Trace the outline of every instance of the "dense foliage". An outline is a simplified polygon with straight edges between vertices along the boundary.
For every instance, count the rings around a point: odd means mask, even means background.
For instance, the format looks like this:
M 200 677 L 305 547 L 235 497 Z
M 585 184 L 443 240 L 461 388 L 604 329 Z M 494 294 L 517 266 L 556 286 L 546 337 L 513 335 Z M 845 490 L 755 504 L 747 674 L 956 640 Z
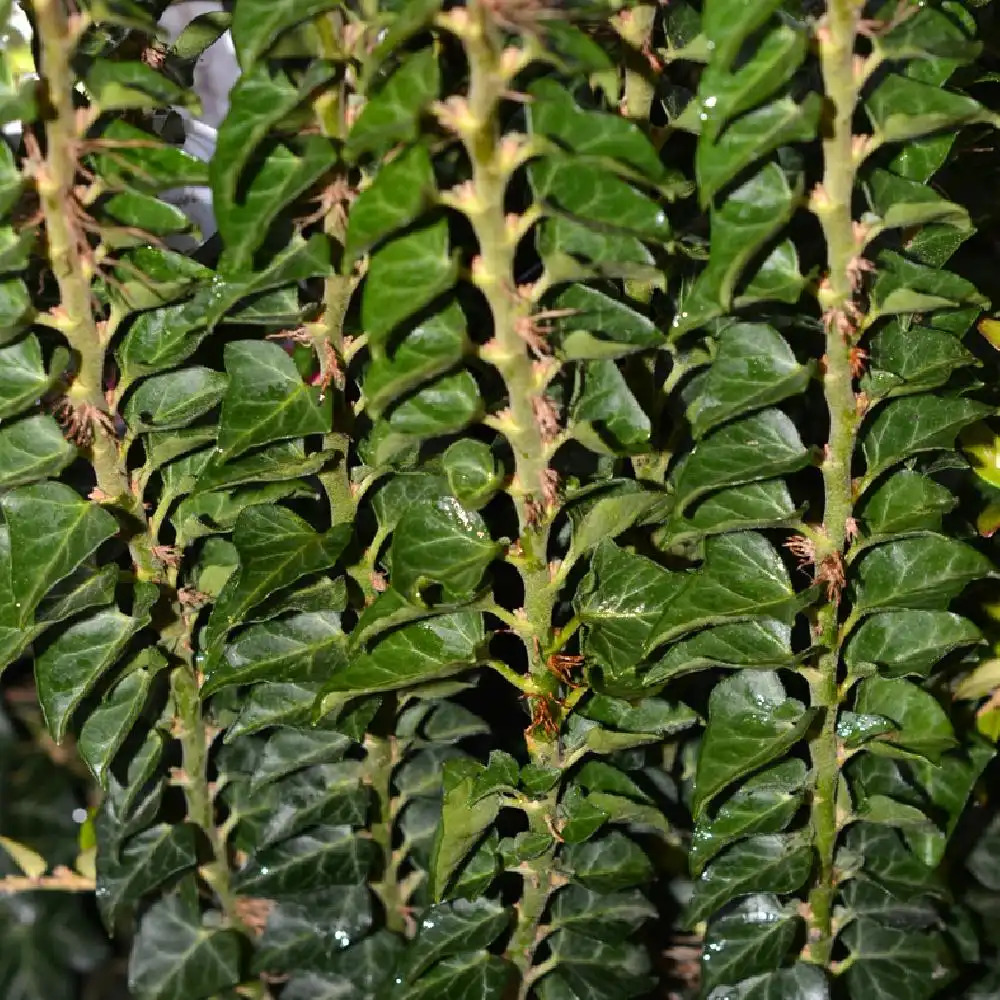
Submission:
M 670 0 L 669 4 L 526 0 L 244 0 L 199 16 L 169 45 L 157 28 L 164 0 L 25 0 L 31 48 L 17 47 L 11 22 L 0 57 L 0 653 L 0 994 L 6 1000 L 133 997 L 137 1000 L 621 1000 L 701 995 L 716 1000 L 984 1000 L 1000 992 L 1000 821 L 989 776 L 1000 725 L 996 576 L 988 539 L 1000 525 L 994 321 L 986 318 L 999 220 L 994 200 L 993 13 L 983 0 Z M 180 148 L 198 112 L 193 78 L 204 51 L 228 32 L 241 70 L 207 162 Z M 199 238 L 176 190 L 209 188 L 217 233 Z

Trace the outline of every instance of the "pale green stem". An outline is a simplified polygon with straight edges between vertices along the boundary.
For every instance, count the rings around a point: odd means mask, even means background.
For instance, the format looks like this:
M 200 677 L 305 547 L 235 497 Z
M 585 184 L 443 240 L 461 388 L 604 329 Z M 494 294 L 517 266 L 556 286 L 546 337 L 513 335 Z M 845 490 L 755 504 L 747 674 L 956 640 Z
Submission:
M 841 573 L 853 507 L 851 465 L 859 419 L 852 380 L 850 320 L 854 293 L 850 264 L 859 251 L 853 226 L 852 203 L 856 172 L 852 122 L 861 86 L 855 76 L 854 47 L 863 3 L 858 0 L 830 0 L 819 38 L 819 54 L 830 115 L 823 144 L 824 166 L 822 189 L 813 195 L 812 205 L 826 239 L 828 275 L 819 297 L 827 317 L 826 358 L 823 385 L 829 416 L 829 439 L 822 468 L 824 487 L 824 530 L 816 537 L 816 562 L 818 569 Z M 820 727 L 810 746 L 816 781 L 810 816 L 819 858 L 818 878 L 810 895 L 810 960 L 829 966 L 834 938 L 832 917 L 836 883 L 834 863 L 838 830 L 836 797 L 840 770 L 836 729 L 840 697 L 838 679 L 840 653 L 837 600 L 828 600 L 817 613 L 820 635 L 829 652 L 820 657 L 813 683 L 813 702 L 823 712 Z

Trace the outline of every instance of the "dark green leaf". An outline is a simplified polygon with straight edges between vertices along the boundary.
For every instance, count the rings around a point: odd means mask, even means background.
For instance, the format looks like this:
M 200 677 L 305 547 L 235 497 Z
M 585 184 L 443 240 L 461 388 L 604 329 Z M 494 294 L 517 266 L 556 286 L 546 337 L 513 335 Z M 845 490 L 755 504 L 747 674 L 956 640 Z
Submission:
M 813 852 L 807 841 L 799 834 L 757 836 L 741 841 L 729 848 L 727 852 L 708 866 L 695 883 L 694 892 L 685 915 L 685 923 L 692 927 L 718 910 L 727 902 L 741 895 L 763 892 L 784 894 L 793 892 L 800 888 L 808 877 L 813 865 Z
M 453 286 L 458 276 L 457 264 L 450 254 L 447 221 L 443 219 L 385 243 L 372 255 L 367 274 L 362 302 L 362 322 L 374 348 L 383 349 L 390 333 L 399 323 L 418 312 Z
M 193 366 L 145 380 L 129 399 L 124 412 L 125 419 L 133 433 L 149 430 L 173 429 L 184 426 L 210 410 L 222 399 L 226 389 L 227 380 L 225 376 L 203 366 Z
M 431 869 L 431 897 L 439 901 L 444 895 L 458 869 L 499 813 L 499 795 L 491 795 L 474 801 L 473 794 L 475 780 L 482 767 L 474 761 L 465 759 L 446 762 L 443 772 L 443 800 L 440 823 L 437 830 Z
M 889 677 L 910 674 L 925 676 L 938 661 L 953 650 L 980 642 L 983 638 L 977 627 L 967 619 L 951 612 L 922 610 L 910 610 L 880 613 L 868 617 L 851 636 L 846 645 L 844 656 L 849 667 L 855 668 L 864 663 L 878 664 L 881 673 Z
M 800 921 L 795 904 L 783 906 L 774 895 L 764 894 L 748 897 L 710 923 L 702 951 L 702 981 L 704 989 L 709 990 L 721 984 L 733 984 L 782 966 L 798 933 Z
M 28 484 L 48 476 L 55 476 L 76 457 L 76 449 L 64 436 L 57 422 L 49 414 L 35 414 L 0 429 L 0 487 L 7 488 Z
M 892 755 L 896 747 L 921 755 L 936 763 L 943 752 L 955 745 L 956 740 L 946 713 L 932 695 L 903 678 L 869 677 L 862 681 L 857 690 L 854 707 L 856 712 L 881 716 L 890 720 L 896 725 L 897 731 L 880 740 L 867 743 L 868 749 Z
M 772 672 L 743 671 L 723 680 L 713 689 L 709 704 L 709 724 L 700 748 L 693 806 L 694 816 L 699 819 L 709 801 L 731 782 L 780 757 L 804 735 L 813 715 L 799 701 L 788 697 L 778 675 Z
M 235 930 L 213 928 L 202 924 L 197 908 L 193 910 L 176 894 L 157 901 L 143 917 L 131 953 L 128 972 L 129 986 L 138 1000 L 201 1000 L 240 982 L 240 936 Z
M 989 560 L 967 544 L 939 535 L 925 535 L 902 539 L 881 545 L 863 555 L 857 564 L 855 608 L 857 612 L 885 609 L 934 609 L 956 597 L 971 581 L 993 575 L 993 567 Z
M 703 816 L 697 823 L 692 837 L 689 859 L 692 871 L 696 875 L 700 875 L 708 861 L 727 845 L 740 838 L 760 834 L 779 833 L 787 827 L 802 803 L 807 776 L 805 764 L 800 759 L 792 758 L 769 768 L 751 777 L 736 789 L 718 808 L 714 816 L 710 818 Z
M 862 917 L 845 930 L 843 941 L 850 953 L 851 959 L 846 975 L 848 987 L 854 995 L 880 1000 L 922 1000 L 931 996 L 949 977 L 948 961 L 943 943 L 937 935 L 929 935 L 886 926 Z
M 350 525 L 338 525 L 324 533 L 316 532 L 302 519 L 281 507 L 249 507 L 241 513 L 234 528 L 233 543 L 239 552 L 240 568 L 226 583 L 214 607 L 206 629 L 206 644 L 210 649 L 218 647 L 228 631 L 242 620 L 246 613 L 278 589 L 288 586 L 303 576 L 327 569 L 334 564 L 350 537 Z
M 789 620 L 800 603 L 782 559 L 772 545 L 761 535 L 751 531 L 710 537 L 705 544 L 705 560 L 700 568 L 684 574 L 683 583 L 652 629 L 647 641 L 647 648 L 650 652 L 658 646 L 687 632 L 731 618 L 768 617 Z
M 914 471 L 904 469 L 891 476 L 866 498 L 859 512 L 869 532 L 876 536 L 921 530 L 926 531 L 940 531 L 944 515 L 954 508 L 958 501 L 951 492 L 928 477 Z
M 990 406 L 962 397 L 949 397 L 918 395 L 892 400 L 879 409 L 861 434 L 861 443 L 866 465 L 864 484 L 868 485 L 885 469 L 913 454 L 924 451 L 953 449 L 957 432 L 992 412 Z
M 567 844 L 561 854 L 561 863 L 574 880 L 586 888 L 601 893 L 615 892 L 646 882 L 651 874 L 651 864 L 646 855 L 636 843 L 618 831 L 613 831 L 602 837 L 579 844 Z
M 117 918 L 124 908 L 134 906 L 146 894 L 157 888 L 173 876 L 195 865 L 197 861 L 195 827 L 187 823 L 156 825 L 127 840 L 121 848 L 106 844 L 102 838 L 98 838 L 96 900 L 106 928 L 113 929 Z
M 374 94 L 370 95 L 362 113 L 353 126 L 346 142 L 345 151 L 349 159 L 355 160 L 367 153 L 381 154 L 396 143 L 416 139 L 421 114 L 430 103 L 437 98 L 440 90 L 440 72 L 435 51 L 430 46 L 408 57 L 402 64 Z
M 299 375 L 291 358 L 275 343 L 268 341 L 240 341 L 225 345 L 225 361 L 229 379 L 222 405 L 218 439 L 219 461 L 228 461 L 248 450 L 274 441 L 329 430 L 329 420 L 317 400 L 318 390 L 307 387 Z
M 283 33 L 303 22 L 338 6 L 335 0 L 244 0 L 239 8 L 234 10 L 231 30 L 233 42 L 241 68 L 245 71 L 252 69 L 257 62 L 277 41 Z
M 678 509 L 683 511 L 697 498 L 715 489 L 768 479 L 794 471 L 808 464 L 810 456 L 794 424 L 782 411 L 770 409 L 726 426 L 703 438 L 678 468 L 674 478 Z
M 500 546 L 490 538 L 487 525 L 479 515 L 466 509 L 454 497 L 444 496 L 433 502 L 426 502 L 412 506 L 400 519 L 394 532 L 389 558 L 393 586 L 412 601 L 419 601 L 422 591 L 431 584 L 440 584 L 446 599 L 456 600 L 470 597 L 478 586 L 487 566 L 500 553 Z
M 116 519 L 95 504 L 87 502 L 67 486 L 52 481 L 10 490 L 0 501 L 9 528 L 11 549 L 19 554 L 10 572 L 11 590 L 17 621 L 27 625 L 39 603 L 52 586 L 67 576 L 104 541 L 118 531 Z
M 887 143 L 920 137 L 937 130 L 989 120 L 989 116 L 978 102 L 969 97 L 897 74 L 891 74 L 881 81 L 868 98 L 866 108 L 879 140 Z
M 391 690 L 448 676 L 469 668 L 477 661 L 484 638 L 482 615 L 474 611 L 437 616 L 393 631 L 377 642 L 371 652 L 356 656 L 344 667 L 334 671 L 324 686 L 324 694 L 336 695 L 340 693 L 355 695 Z
M 341 629 L 339 615 L 331 612 L 313 612 L 253 625 L 226 645 L 222 657 L 207 670 L 203 693 L 206 697 L 226 686 L 272 680 L 301 683 L 324 680 L 334 670 L 346 665 L 346 638 Z
M 388 235 L 409 225 L 430 205 L 436 193 L 435 177 L 429 153 L 424 145 L 416 144 L 379 169 L 372 184 L 361 193 L 351 208 L 344 253 L 352 260 Z

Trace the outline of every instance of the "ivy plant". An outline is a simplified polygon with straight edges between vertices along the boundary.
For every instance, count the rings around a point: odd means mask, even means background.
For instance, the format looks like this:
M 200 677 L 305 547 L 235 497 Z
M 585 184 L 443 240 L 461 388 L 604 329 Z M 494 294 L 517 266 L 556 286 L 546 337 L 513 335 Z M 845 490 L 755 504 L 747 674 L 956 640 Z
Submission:
M 4 61 L 0 155 L 0 659 L 23 708 L 0 738 L 19 778 L 74 767 L 60 793 L 81 818 L 77 845 L 0 812 L 0 936 L 46 952 L 16 921 L 63 922 L 75 953 L 26 972 L 0 961 L 11 997 L 67 997 L 117 949 L 135 1000 L 630 1000 L 676 988 L 715 1000 L 956 997 L 971 979 L 990 908 L 957 899 L 948 875 L 996 746 L 991 711 L 989 508 L 982 514 L 996 406 L 977 320 L 990 303 L 961 271 L 977 229 L 962 202 L 959 135 L 989 136 L 995 115 L 975 97 L 986 73 L 978 37 L 993 24 L 982 4 L 789 0 L 547 3 L 542 0 L 236 0 L 164 41 L 161 0 L 26 0 L 31 52 Z M 184 130 L 198 116 L 195 71 L 224 35 L 240 68 L 208 160 L 183 151 Z M 216 233 L 196 232 L 176 189 L 208 192 Z M 967 867 L 989 891 L 993 829 L 987 824 Z

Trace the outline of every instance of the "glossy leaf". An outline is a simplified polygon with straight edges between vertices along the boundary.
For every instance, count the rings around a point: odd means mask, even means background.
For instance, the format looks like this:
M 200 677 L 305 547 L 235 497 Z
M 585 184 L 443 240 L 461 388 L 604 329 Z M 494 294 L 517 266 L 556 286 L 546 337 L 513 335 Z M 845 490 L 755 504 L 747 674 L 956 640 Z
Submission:
M 772 672 L 744 671 L 722 681 L 713 689 L 709 705 L 709 723 L 700 749 L 693 807 L 696 819 L 700 816 L 708 802 L 728 784 L 781 756 L 803 736 L 812 716 L 799 701 L 788 697 L 778 675 Z

